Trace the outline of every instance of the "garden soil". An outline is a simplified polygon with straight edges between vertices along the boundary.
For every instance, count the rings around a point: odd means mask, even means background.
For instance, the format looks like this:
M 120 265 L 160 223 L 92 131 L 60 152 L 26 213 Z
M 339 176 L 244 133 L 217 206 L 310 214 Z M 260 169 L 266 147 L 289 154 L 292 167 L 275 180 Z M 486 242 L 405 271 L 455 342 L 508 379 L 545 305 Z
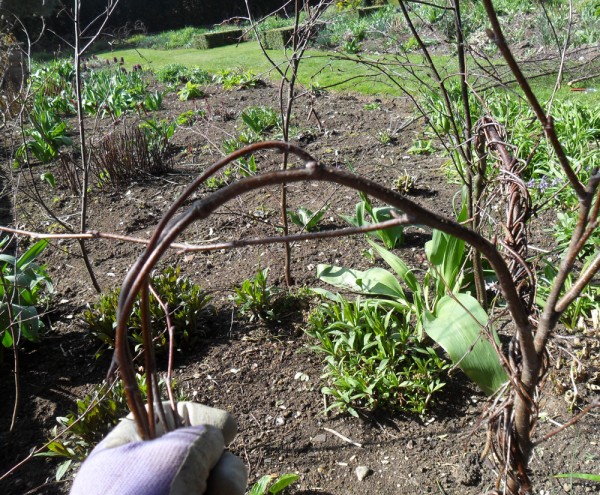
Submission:
M 329 406 L 320 390 L 324 384 L 322 357 L 311 350 L 311 339 L 304 334 L 310 304 L 291 307 L 278 324 L 264 325 L 236 312 L 231 299 L 233 287 L 255 274 L 258 268 L 268 268 L 269 283 L 284 291 L 284 249 L 280 243 L 239 249 L 179 253 L 172 249 L 159 265 L 177 265 L 210 293 L 215 311 L 203 334 L 175 356 L 175 376 L 180 391 L 186 398 L 233 412 L 239 423 L 239 434 L 229 448 L 247 464 L 251 483 L 266 474 L 298 473 L 300 477 L 290 494 L 479 494 L 493 488 L 496 477 L 493 467 L 479 460 L 485 444 L 485 429 L 480 423 L 480 414 L 490 403 L 458 370 L 452 373 L 442 391 L 434 397 L 427 413 L 420 416 L 379 411 L 352 416 L 324 410 Z M 1 472 L 5 472 L 47 441 L 60 416 L 75 408 L 75 403 L 104 378 L 110 362 L 110 351 L 96 355 L 102 344 L 91 336 L 82 318 L 82 311 L 98 299 L 73 241 L 54 241 L 44 260 L 57 288 L 45 320 L 48 328 L 39 344 L 25 343 L 19 355 L 20 377 L 18 413 L 12 433 L 8 431 L 15 399 L 10 352 L 1 366 Z M 390 187 L 397 186 L 416 202 L 451 217 L 460 205 L 460 191 L 453 181 L 448 159 L 408 152 L 415 139 L 424 139 L 424 124 L 407 99 L 377 99 L 344 94 L 326 93 L 300 96 L 293 109 L 293 139 L 324 164 L 350 170 Z M 170 92 L 157 118 L 173 120 L 186 111 L 202 111 L 203 117 L 175 132 L 173 171 L 158 177 L 142 176 L 121 190 L 92 186 L 88 225 L 95 231 L 148 239 L 163 212 L 201 171 L 222 156 L 221 143 L 243 129 L 239 112 L 252 105 L 278 106 L 280 88 L 266 84 L 251 89 L 227 91 L 211 85 L 205 98 L 183 102 Z M 598 493 L 594 484 L 552 478 L 555 473 L 600 471 L 597 416 L 591 415 L 537 448 L 531 465 L 536 494 Z M 204 222 L 192 225 L 179 240 L 200 245 L 279 234 L 279 188 L 265 188 L 232 201 Z M 292 245 L 292 273 L 295 288 L 319 286 L 314 273 L 319 262 L 364 269 L 374 264 L 362 254 L 369 247 L 362 236 L 297 242 Z M 572 411 L 563 394 L 571 388 L 568 356 L 553 348 L 552 371 L 542 394 L 538 437 L 567 422 L 596 393 L 578 382 L 579 399 Z M 330 205 L 320 227 L 323 231 L 346 226 L 339 214 L 352 214 L 359 199 L 355 192 L 332 185 L 310 183 L 289 185 L 290 208 L 307 207 L 314 211 Z M 54 481 L 59 458 L 33 456 L 0 483 L 0 494 L 63 494 L 69 492 L 71 472 L 64 481 Z M 94 240 L 87 243 L 97 278 L 104 291 L 118 286 L 144 246 L 119 240 Z M 23 176 L 14 209 L 17 227 L 48 232 L 55 223 L 28 195 L 35 177 Z M 405 243 L 394 251 L 418 271 L 426 268 L 423 246 L 432 233 L 417 227 L 407 228 Z M 77 223 L 78 199 L 67 189 L 50 190 L 37 182 L 51 207 L 63 221 Z M 88 121 L 92 143 L 128 124 L 127 118 L 114 123 Z M 551 241 L 544 229 L 551 217 L 533 220 L 532 244 L 547 247 Z M 592 334 L 559 340 L 562 347 L 574 353 L 584 345 L 593 350 Z M 280 167 L 282 155 L 265 153 L 256 156 L 261 171 Z M 210 192 L 200 188 L 193 198 L 206 197 Z

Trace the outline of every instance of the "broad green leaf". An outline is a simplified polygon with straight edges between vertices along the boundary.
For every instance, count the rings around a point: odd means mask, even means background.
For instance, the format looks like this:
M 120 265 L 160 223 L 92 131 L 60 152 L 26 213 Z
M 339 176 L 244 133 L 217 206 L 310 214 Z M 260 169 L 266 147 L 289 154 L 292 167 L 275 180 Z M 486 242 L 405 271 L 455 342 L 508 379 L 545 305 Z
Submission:
M 374 267 L 363 272 L 361 285 L 362 290 L 370 294 L 386 295 L 392 297 L 405 299 L 405 294 L 397 279 L 388 271 L 382 268 Z
M 314 293 L 322 296 L 332 301 L 338 301 L 338 294 L 321 288 L 311 288 L 310 291 Z
M 13 343 L 12 335 L 11 334 L 8 330 L 9 329 L 4 329 L 2 335 L 2 344 L 5 348 L 9 348 L 12 347 Z
M 48 244 L 48 240 L 42 239 L 36 243 L 29 248 L 19 259 L 17 263 L 17 268 L 20 268 L 35 260 L 39 255 L 45 249 Z
M 272 478 L 270 475 L 265 475 L 256 482 L 252 487 L 250 491 L 249 495 L 263 495 L 266 493 L 267 487 L 270 482 Z
M 437 303 L 437 317 L 426 311 L 424 322 L 425 332 L 446 351 L 454 363 L 458 364 L 465 374 L 470 378 L 489 396 L 494 393 L 509 379 L 501 364 L 493 346 L 483 335 L 481 326 L 487 324 L 487 315 L 476 299 L 467 294 L 455 294 L 455 297 L 445 296 Z M 495 332 L 493 337 L 497 340 Z
M 45 172 L 40 175 L 40 179 L 45 182 L 49 184 L 52 188 L 56 188 L 56 181 L 54 175 L 50 172 Z
M 241 116 L 243 121 L 251 130 L 257 134 L 260 134 L 261 130 L 260 126 L 257 125 L 255 121 L 251 116 L 244 112 L 243 112 Z
M 420 292 L 420 288 L 416 278 L 409 267 L 398 257 L 386 249 L 369 240 L 368 239 L 369 244 L 373 247 L 384 260 L 397 274 L 407 285 L 412 292 Z
M 432 239 L 425 244 L 425 249 L 428 260 L 435 266 L 440 273 L 442 280 L 436 275 L 435 277 L 438 281 L 438 293 L 444 293 L 447 284 L 453 291 L 459 290 L 460 281 L 458 277 L 462 263 L 465 246 L 465 242 L 439 231 L 434 229 Z
M 38 315 L 36 308 L 32 306 L 25 306 L 14 304 L 12 304 L 13 318 L 20 323 L 20 328 L 22 333 L 25 338 L 36 343 L 39 339 L 39 330 L 43 328 L 43 324 Z
M 59 465 L 56 471 L 56 478 L 55 476 L 56 481 L 60 481 L 64 476 L 67 472 L 71 465 L 73 461 L 74 460 L 70 459 L 65 461 Z
M 441 280 L 435 271 L 433 273 L 436 280 L 436 290 L 439 295 L 446 293 L 446 284 L 454 293 L 459 290 L 461 281 L 460 272 L 465 250 L 465 242 L 438 230 L 433 231 L 432 239 L 425 244 L 426 255 L 431 264 L 435 265 L 442 278 Z M 463 207 L 456 220 L 463 223 L 467 216 L 466 203 L 463 202 Z
M 269 492 L 275 495 L 285 489 L 285 488 L 299 479 L 299 475 L 292 473 L 287 473 L 289 474 L 284 474 L 277 479 L 270 488 Z
M 14 266 L 16 262 L 16 260 L 14 256 L 5 254 L 0 254 L 0 261 L 3 261 Z
M 406 299 L 404 293 L 396 278 L 389 271 L 376 267 L 363 271 L 324 264 L 317 265 L 317 277 L 325 282 L 337 287 L 348 289 L 357 292 L 361 292 L 376 295 L 384 295 L 396 298 L 401 298 Z

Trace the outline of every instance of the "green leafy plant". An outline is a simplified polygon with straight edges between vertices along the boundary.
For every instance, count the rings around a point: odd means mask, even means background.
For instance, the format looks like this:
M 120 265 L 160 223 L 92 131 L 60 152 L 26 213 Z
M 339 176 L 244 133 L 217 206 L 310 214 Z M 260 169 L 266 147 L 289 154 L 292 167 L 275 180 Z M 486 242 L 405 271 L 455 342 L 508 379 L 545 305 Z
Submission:
M 344 42 L 343 46 L 343 50 L 347 53 L 351 54 L 355 54 L 359 52 L 362 49 L 360 41 L 356 38 L 352 37 Z
M 488 328 L 488 320 L 486 312 L 475 298 L 467 294 L 459 294 L 442 297 L 438 302 L 435 315 L 429 312 L 425 313 L 424 325 L 426 333 L 445 350 L 455 364 L 457 362 L 462 371 L 478 385 L 486 394 L 491 395 L 508 381 L 508 375 L 500 364 L 494 346 L 484 337 L 484 330 Z M 498 337 L 490 328 L 489 332 L 496 345 L 500 345 Z
M 177 126 L 175 122 L 169 122 L 166 120 L 148 119 L 141 123 L 139 127 L 144 133 L 147 139 L 148 145 L 150 152 L 163 156 L 167 155 L 170 147 L 170 141 L 174 134 Z
M 328 206 L 316 212 L 314 212 L 307 208 L 303 207 L 298 208 L 296 211 L 288 211 L 288 215 L 293 223 L 308 232 L 312 232 L 318 229 L 317 228 L 318 224 L 328 209 Z
M 363 107 L 364 109 L 370 111 L 381 110 L 381 103 L 377 102 L 373 102 L 363 105 Z
M 179 126 L 188 126 L 192 124 L 194 122 L 195 118 L 195 113 L 192 109 L 188 111 L 183 112 L 177 116 L 176 120 L 176 124 Z
M 264 495 L 268 493 L 275 495 L 281 492 L 299 479 L 299 475 L 292 473 L 287 473 L 278 477 L 275 475 L 266 475 L 259 479 L 251 488 L 248 495 Z
M 72 146 L 72 141 L 67 135 L 68 131 L 67 124 L 57 116 L 43 104 L 34 104 L 30 117 L 31 128 L 25 129 L 24 133 L 27 139 L 18 149 L 16 155 L 17 159 L 24 161 L 27 151 L 31 152 L 37 160 L 43 163 L 47 163 L 58 158 L 59 151 L 62 146 Z
M 394 136 L 388 131 L 390 130 L 382 130 L 384 131 L 379 131 L 377 134 L 377 139 L 380 144 L 387 145 L 392 144 L 395 140 Z
M 216 82 L 222 85 L 224 89 L 228 90 L 235 89 L 242 89 L 255 87 L 260 81 L 252 70 L 234 69 L 226 69 L 219 72 L 214 78 Z
M 241 115 L 242 120 L 249 129 L 258 136 L 263 136 L 269 131 L 274 128 L 280 128 L 281 126 L 280 118 L 278 114 L 272 107 L 255 106 L 253 107 L 249 107 L 244 110 Z
M 58 424 L 50 431 L 51 438 L 57 437 L 59 428 L 68 428 L 68 432 L 48 445 L 48 450 L 39 454 L 40 456 L 65 458 L 65 460 L 58 465 L 55 476 L 57 481 L 63 479 L 67 473 L 72 472 L 89 454 L 94 447 L 99 443 L 109 430 L 117 424 L 122 417 L 126 416 L 129 411 L 121 382 L 116 382 L 112 388 L 108 388 L 106 384 L 96 386 L 92 392 L 77 400 L 75 411 L 70 411 L 64 416 L 56 417 Z M 138 376 L 138 383 L 143 392 L 145 392 L 145 380 Z
M 225 139 L 222 144 L 222 147 L 225 153 L 229 154 L 249 144 L 255 143 L 258 139 L 257 135 L 251 131 L 246 131 L 242 130 L 238 135 L 228 139 Z
M 408 193 L 415 189 L 415 179 L 409 174 L 408 174 L 405 169 L 405 173 L 398 176 L 394 180 L 393 187 L 394 189 L 403 193 Z
M 594 317 L 598 318 L 600 314 L 600 285 L 591 281 L 583 290 L 578 298 L 565 310 L 561 316 L 561 321 L 569 331 L 575 331 L 579 329 L 583 329 L 587 326 L 593 327 Z M 536 293 L 537 303 L 541 308 L 544 305 L 551 286 L 558 272 L 553 263 L 547 262 L 539 276 L 539 282 Z M 571 290 L 573 284 L 573 279 L 571 275 L 568 275 L 565 281 L 565 291 Z M 590 264 L 591 258 L 582 266 L 585 268 Z
M 143 111 L 156 111 L 161 109 L 163 100 L 164 93 L 160 91 L 155 91 L 147 94 L 141 106 Z
M 375 297 L 377 303 L 385 307 L 391 307 L 414 323 L 417 337 L 422 339 L 423 331 L 444 348 L 455 363 L 487 393 L 491 393 L 506 381 L 506 375 L 493 349 L 482 331 L 487 325 L 487 315 L 476 300 L 469 295 L 461 293 L 463 280 L 462 271 L 465 253 L 464 243 L 444 233 L 434 231 L 433 239 L 426 244 L 426 254 L 431 267 L 425 274 L 421 285 L 406 264 L 398 257 L 377 244 L 370 242 L 372 247 L 394 271 L 396 276 L 382 268 L 376 267 L 363 271 L 327 265 L 317 265 L 317 278 L 338 287 L 348 289 Z M 313 289 L 331 299 L 338 297 L 321 289 Z M 411 297 L 407 296 L 399 281 L 403 282 L 411 292 Z M 491 328 L 488 333 L 493 339 L 497 338 Z M 451 328 L 448 322 L 453 322 Z
M 433 146 L 433 140 L 425 140 L 417 139 L 413 144 L 406 152 L 410 154 L 421 155 L 426 155 L 431 154 L 435 152 L 435 148 Z
M 556 211 L 557 221 L 551 230 L 553 233 L 558 245 L 558 248 L 561 252 L 568 248 L 578 221 L 576 212 L 569 211 Z M 600 249 L 600 229 L 595 229 L 592 233 L 579 253 L 579 259 L 582 260 L 591 256 Z
M 182 275 L 180 267 L 169 266 L 151 277 L 151 284 L 162 303 L 167 306 L 178 346 L 192 343 L 195 337 L 206 335 L 207 331 L 205 326 L 214 309 L 209 305 L 210 297 L 196 284 L 188 277 Z M 117 308 L 120 289 L 116 288 L 103 295 L 97 303 L 83 312 L 83 318 L 92 334 L 109 347 L 114 347 Z M 150 304 L 151 325 L 155 346 L 158 351 L 168 348 L 168 336 L 166 332 L 166 316 L 164 310 L 155 297 L 151 295 Z M 141 345 L 143 341 L 141 330 L 141 312 L 139 298 L 135 304 L 134 310 L 129 321 L 129 336 L 136 345 Z
M 78 465 L 85 460 L 92 450 L 119 421 L 129 413 L 124 387 L 121 381 L 116 381 L 111 387 L 106 384 L 96 385 L 91 392 L 76 401 L 76 410 L 68 411 L 66 415 L 55 418 L 59 424 L 53 428 L 50 435 L 53 439 L 45 451 L 37 455 L 48 457 L 57 457 L 66 459 L 57 466 L 55 477 L 58 482 L 69 473 L 75 472 Z M 144 400 L 147 395 L 146 381 L 144 375 L 136 375 L 136 379 Z M 60 430 L 66 429 L 65 433 L 56 439 Z M 174 391 L 181 396 L 175 384 Z M 160 381 L 159 387 L 163 387 L 164 383 Z
M 255 276 L 251 279 L 245 279 L 239 287 L 234 288 L 235 294 L 233 300 L 241 314 L 249 316 L 250 320 L 259 319 L 265 321 L 272 321 L 275 317 L 273 306 L 275 296 L 278 291 L 272 286 L 267 286 L 268 268 L 262 270 L 259 268 Z
M 30 341 L 37 342 L 39 338 L 39 332 L 44 328 L 44 324 L 38 312 L 38 308 L 43 299 L 51 295 L 54 291 L 52 282 L 44 266 L 38 265 L 35 261 L 48 245 L 48 240 L 41 240 L 31 246 L 18 258 L 4 251 L 0 256 L 0 336 L 4 348 L 11 348 L 19 342 L 21 336 Z M 7 247 L 9 238 L 4 238 L 0 243 L 0 247 Z
M 73 86 L 75 74 L 72 62 L 73 60 L 64 59 L 53 61 L 40 67 L 33 71 L 30 78 L 32 94 L 35 96 L 34 105 L 42 105 L 58 116 L 61 115 L 72 115 L 76 113 L 74 85 Z
M 404 313 L 409 309 L 419 336 L 422 337 L 422 319 L 426 310 L 435 313 L 436 303 L 448 292 L 459 293 L 463 283 L 462 269 L 464 264 L 465 250 L 463 242 L 434 229 L 432 239 L 425 244 L 426 254 L 430 267 L 425 273 L 421 284 L 411 269 L 397 256 L 383 247 L 369 240 L 372 249 L 381 257 L 394 273 L 378 266 L 363 271 L 326 264 L 318 264 L 317 269 L 317 277 L 327 283 L 339 288 L 361 293 L 374 297 Z M 401 281 L 412 294 L 409 298 L 400 283 Z M 331 298 L 331 294 L 321 289 L 315 290 Z M 460 217 L 464 216 L 464 210 Z
M 247 145 L 258 141 L 260 137 L 252 131 L 241 131 L 237 136 L 224 140 L 222 146 L 226 154 L 231 153 Z M 254 155 L 239 158 L 236 162 L 237 166 L 236 171 L 240 177 L 245 177 L 255 175 L 258 169 Z
M 178 91 L 178 96 L 181 101 L 185 101 L 197 98 L 200 98 L 206 96 L 200 85 L 192 82 L 188 81 L 183 88 Z
M 119 118 L 126 112 L 138 109 L 147 103 L 151 106 L 155 106 L 158 101 L 155 95 L 148 97 L 153 94 L 148 91 L 148 85 L 142 76 L 141 72 L 136 71 L 130 72 L 122 71 L 118 68 L 109 68 L 90 71 L 82 88 L 82 106 L 87 114 L 95 116 Z
M 189 70 L 188 67 L 182 64 L 167 64 L 158 70 L 155 75 L 157 80 L 163 83 L 176 84 L 183 83 L 188 81 Z
M 405 411 L 421 414 L 425 411 L 434 393 L 442 389 L 441 373 L 448 366 L 432 349 L 420 343 L 405 316 L 394 308 L 386 308 L 376 300 L 350 302 L 338 295 L 333 303 L 327 303 L 318 308 L 311 316 L 307 333 L 319 342 L 311 348 L 325 355 L 326 368 L 323 377 L 328 380 L 329 386 L 323 387 L 322 392 L 333 397 L 334 401 L 327 409 L 340 409 L 357 416 L 357 409 L 374 409 L 378 408 Z
M 228 181 L 224 177 L 216 176 L 211 176 L 206 179 L 204 183 L 205 188 L 209 191 L 215 191 L 227 185 Z
M 364 227 L 372 224 L 367 219 L 367 215 L 371 217 L 372 221 L 376 223 L 391 220 L 393 216 L 401 213 L 397 210 L 390 207 L 374 207 L 371 202 L 365 194 L 359 193 L 361 200 L 355 207 L 355 216 L 340 215 L 345 221 L 356 227 Z M 401 225 L 371 232 L 367 235 L 379 239 L 387 249 L 392 249 L 404 242 L 404 229 Z

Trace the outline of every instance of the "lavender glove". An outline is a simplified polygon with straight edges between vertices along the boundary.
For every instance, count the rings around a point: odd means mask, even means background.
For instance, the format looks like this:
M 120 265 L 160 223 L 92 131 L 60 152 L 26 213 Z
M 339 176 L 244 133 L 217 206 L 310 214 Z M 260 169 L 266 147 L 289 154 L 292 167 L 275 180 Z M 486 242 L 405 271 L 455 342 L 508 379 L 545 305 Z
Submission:
M 224 451 L 224 447 L 234 439 L 238 427 L 233 416 L 224 411 L 189 402 L 178 403 L 178 414 L 191 426 L 177 429 L 165 434 L 163 424 L 157 424 L 158 438 L 150 441 L 141 441 L 131 414 L 116 426 L 93 451 L 83 464 L 75 479 L 70 495 L 244 495 L 248 474 L 240 458 Z M 173 418 L 166 418 L 171 424 Z

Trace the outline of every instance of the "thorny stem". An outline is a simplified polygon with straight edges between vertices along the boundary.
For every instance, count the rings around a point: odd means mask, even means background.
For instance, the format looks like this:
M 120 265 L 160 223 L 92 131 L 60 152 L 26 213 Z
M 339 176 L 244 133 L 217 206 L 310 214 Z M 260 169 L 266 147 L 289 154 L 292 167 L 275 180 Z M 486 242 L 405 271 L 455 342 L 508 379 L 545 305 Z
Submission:
M 16 286 L 13 286 L 12 294 L 9 297 L 8 286 L 5 277 L 0 269 L 0 283 L 3 289 L 3 292 L 7 298 L 6 304 L 9 326 L 8 330 L 11 334 L 14 360 L 14 374 L 15 398 L 13 406 L 13 410 L 9 432 L 12 432 L 16 423 L 16 419 L 20 403 L 20 378 L 19 355 L 17 343 L 17 339 L 15 339 L 14 325 L 15 323 L 12 304 L 16 294 Z
M 457 148 L 466 164 L 470 163 L 464 148 L 460 144 L 462 140 L 456 121 L 454 117 L 454 113 L 450 99 L 441 76 L 425 44 L 416 29 L 405 5 L 405 0 L 400 0 L 399 5 L 410 30 L 427 62 L 427 64 L 435 81 L 438 85 L 441 92 L 448 115 L 447 116 L 451 122 L 453 133 L 457 142 Z
M 579 421 L 593 409 L 600 407 L 600 400 L 596 400 L 588 405 L 579 413 L 570 420 L 561 426 L 554 430 L 548 433 L 538 441 L 535 444 L 536 446 L 546 441 L 552 437 L 559 433 L 565 429 L 575 424 Z
M 183 243 L 171 243 L 169 248 L 176 249 L 178 253 L 210 251 L 222 249 L 228 249 L 259 245 L 290 242 L 356 235 L 389 228 L 400 225 L 406 225 L 410 223 L 407 216 L 400 216 L 394 219 L 359 227 L 349 227 L 331 231 L 307 232 L 285 236 L 261 237 L 236 240 L 218 243 L 200 245 Z M 111 239 L 141 244 L 149 244 L 149 240 L 115 234 L 96 232 L 90 232 L 83 234 L 46 234 L 4 227 L 0 227 L 0 231 L 4 231 L 39 239 L 72 239 L 82 237 L 86 239 Z
M 586 234 L 586 227 L 590 219 L 589 215 L 597 184 L 592 178 L 587 188 L 578 179 L 558 139 L 551 116 L 545 113 L 507 45 L 491 0 L 483 0 L 493 31 L 488 31 L 488 35 L 494 40 L 527 98 L 531 107 L 542 125 L 546 136 L 556 154 L 562 168 L 579 200 L 579 216 L 570 244 L 562 261 L 539 320 L 538 327 L 533 341 L 521 342 L 522 368 L 520 379 L 525 393 L 532 398 L 535 390 L 542 378 L 542 363 L 547 341 L 560 316 L 558 300 L 566 279 L 573 269 L 577 255 L 581 247 L 581 240 Z M 510 427 L 514 432 L 516 445 L 514 447 L 518 452 L 518 468 L 522 476 L 509 476 L 507 482 L 510 494 L 516 494 L 528 489 L 525 483 L 522 487 L 519 478 L 526 477 L 526 472 L 533 447 L 531 436 L 532 420 L 535 414 L 535 405 L 531 399 L 526 400 L 519 394 L 514 399 L 514 425 Z M 587 271 L 585 279 L 589 281 L 591 273 Z M 577 289 L 582 290 L 584 284 L 578 284 Z M 518 327 L 522 335 L 526 329 Z M 576 290 L 569 297 L 577 296 Z M 596 263 L 596 269 L 600 268 L 600 263 Z
M 269 186 L 308 181 L 333 182 L 365 193 L 403 211 L 411 222 L 437 229 L 463 240 L 482 253 L 496 271 L 500 287 L 505 297 L 510 312 L 519 329 L 519 334 L 524 349 L 533 347 L 532 335 L 529 327 L 528 316 L 519 298 L 506 263 L 494 245 L 472 230 L 424 208 L 397 192 L 392 191 L 370 180 L 342 171 L 319 165 L 312 157 L 299 148 L 288 143 L 269 142 L 252 145 L 222 159 L 209 169 L 214 171 L 241 156 L 259 149 L 270 148 L 295 154 L 305 162 L 306 168 L 275 171 L 243 179 L 230 185 L 195 203 L 186 211 L 174 218 L 173 206 L 158 224 L 167 227 L 156 230 L 147 249 L 130 270 L 123 284 L 119 304 L 116 343 L 116 353 L 128 400 L 142 438 L 150 438 L 148 419 L 143 407 L 129 355 L 126 337 L 126 319 L 130 312 L 135 298 L 145 281 L 145 277 L 176 237 L 194 222 L 206 218 L 219 207 L 231 200 L 252 190 Z M 191 194 L 191 186 L 184 193 L 184 198 Z M 196 187 L 200 183 L 198 179 L 194 183 Z M 180 205 L 182 197 L 175 202 Z M 147 370 L 148 374 L 156 370 Z
M 514 58 L 508 46 L 491 0 L 483 0 L 493 31 L 488 33 L 495 43 L 505 59 L 538 119 L 542 125 L 546 136 L 550 142 L 567 177 L 580 201 L 584 199 L 586 194 L 585 189 L 572 168 L 563 148 L 557 136 L 552 118 L 544 112 L 544 111 L 532 90 L 527 79 L 521 70 L 519 65 Z
M 189 197 L 206 179 L 231 162 L 246 155 L 267 149 L 274 149 L 283 152 L 287 151 L 293 153 L 305 162 L 314 161 L 311 155 L 300 148 L 291 144 L 277 141 L 268 141 L 253 144 L 234 152 L 227 156 L 222 158 L 209 167 L 195 180 L 191 183 L 167 211 L 159 222 L 143 254 L 136 262 L 124 280 L 119 300 L 115 347 L 113 362 L 118 365 L 123 381 L 128 403 L 138 427 L 140 437 L 144 439 L 150 438 L 149 426 L 139 388 L 135 379 L 135 375 L 126 336 L 126 321 L 133 305 L 136 295 L 140 290 L 143 281 L 135 278 L 145 264 L 154 259 L 154 263 L 160 258 L 166 249 L 155 249 L 161 239 L 163 232 L 178 210 Z M 147 376 L 155 370 L 146 370 Z M 112 365 L 108 375 L 114 371 Z
M 75 42 L 74 53 L 75 85 L 77 105 L 77 121 L 79 133 L 81 157 L 83 170 L 83 174 L 81 194 L 80 229 L 82 233 L 86 231 L 87 225 L 88 190 L 89 178 L 89 167 L 86 142 L 82 99 L 81 92 L 81 62 L 80 39 L 81 30 L 80 21 L 80 0 L 74 0 L 74 18 L 73 18 Z M 95 290 L 100 294 L 101 288 L 96 277 L 88 255 L 84 240 L 80 239 L 78 241 L 82 254 L 83 260 Z
M 465 118 L 465 125 L 463 138 L 465 143 L 464 152 L 466 160 L 465 167 L 466 171 L 465 175 L 467 190 L 467 209 L 472 229 L 479 232 L 480 227 L 479 202 L 482 192 L 482 185 L 484 170 L 479 169 L 475 171 L 476 184 L 474 184 L 474 171 L 472 140 L 472 118 L 470 110 L 467 66 L 465 56 L 466 50 L 465 46 L 459 0 L 453 0 L 457 42 L 457 53 L 458 57 L 461 91 L 461 96 Z M 479 252 L 474 249 L 472 256 L 474 278 L 477 297 L 483 308 L 487 310 L 487 300 L 481 256 Z
M 161 299 L 151 285 L 149 285 L 150 292 L 157 301 L 159 305 L 162 309 L 165 315 L 167 331 L 169 336 L 169 351 L 167 369 L 167 387 L 166 387 L 173 418 L 177 421 L 179 417 L 177 413 L 176 404 L 172 388 L 172 373 L 174 361 L 175 341 L 175 334 L 171 318 L 171 315 L 167 305 Z M 165 421 L 163 424 L 167 424 Z
M 141 298 L 140 302 L 141 312 L 141 329 L 143 337 L 144 353 L 144 361 L 146 369 L 156 369 L 156 363 L 154 357 L 154 351 L 152 331 L 150 317 L 150 301 L 149 278 L 147 274 L 140 292 Z M 147 376 L 146 384 L 147 394 L 147 405 L 149 429 L 149 434 L 151 438 L 155 438 L 155 427 L 156 423 L 155 419 L 154 400 L 154 388 L 153 386 L 155 375 Z

